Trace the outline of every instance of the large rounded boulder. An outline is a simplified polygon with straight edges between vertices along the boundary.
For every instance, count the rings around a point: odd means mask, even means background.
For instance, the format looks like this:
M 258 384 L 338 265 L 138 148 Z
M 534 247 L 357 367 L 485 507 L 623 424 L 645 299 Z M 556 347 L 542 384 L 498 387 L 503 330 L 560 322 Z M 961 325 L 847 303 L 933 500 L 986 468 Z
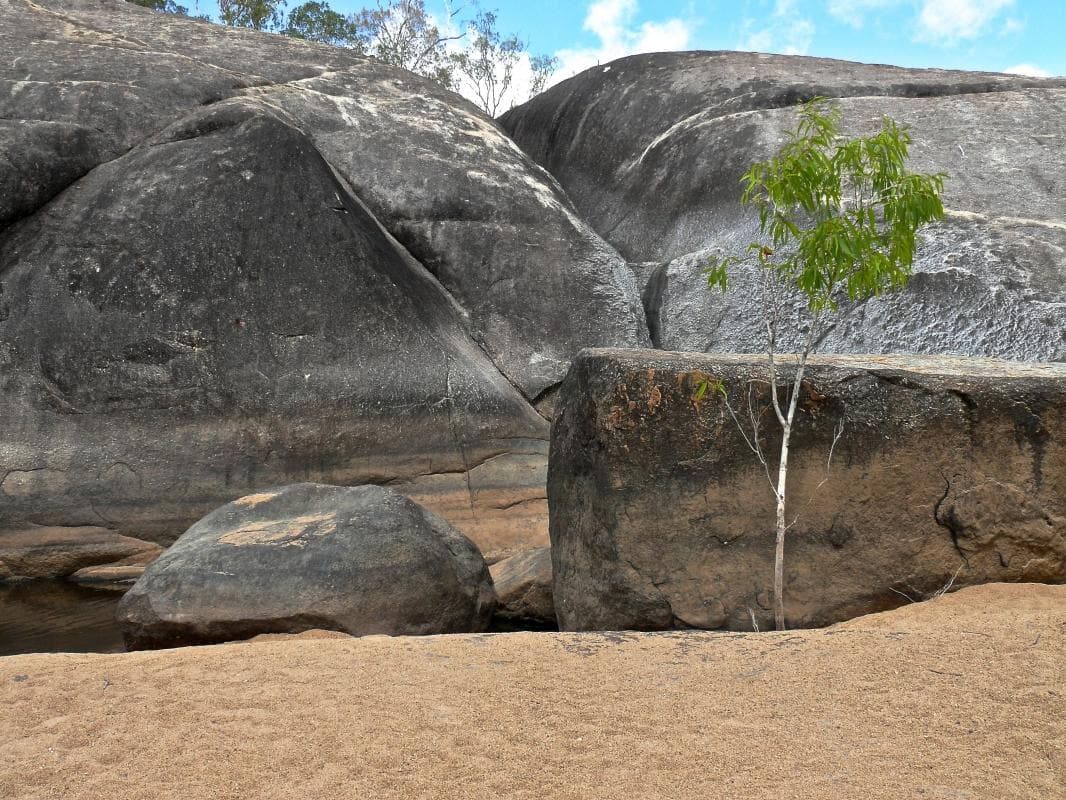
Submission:
M 454 524 L 494 561 L 547 543 L 546 458 L 551 401 L 573 355 L 585 346 L 638 347 L 649 343 L 639 293 L 624 259 L 581 220 L 561 188 L 474 105 L 434 82 L 345 49 L 153 12 L 122 0 L 0 0 L 0 481 L 0 548 L 52 545 L 58 536 L 93 536 L 96 528 L 166 546 L 213 508 L 266 487 L 299 483 L 390 484 Z
M 1066 272 L 1061 255 L 1066 245 L 1066 164 L 1059 156 L 1066 131 L 1066 79 L 872 65 L 816 58 L 727 52 L 637 54 L 587 71 L 561 83 L 503 116 L 500 122 L 517 143 L 558 180 L 583 218 L 629 261 L 640 278 L 652 342 L 661 350 L 754 353 L 766 347 L 759 267 L 738 268 L 728 293 L 708 292 L 703 269 L 710 257 L 742 253 L 757 234 L 757 214 L 741 203 L 741 177 L 751 165 L 776 153 L 797 121 L 797 104 L 817 96 L 830 97 L 842 112 L 846 136 L 867 135 L 878 129 L 885 115 L 911 128 L 911 169 L 948 174 L 944 190 L 945 219 L 925 229 L 915 258 L 914 277 L 902 291 L 841 307 L 841 322 L 820 346 L 822 352 L 969 355 L 1028 361 L 1066 361 Z M 803 346 L 791 325 L 782 325 L 778 345 L 783 353 Z M 794 318 L 807 303 L 797 292 L 784 311 Z
M 448 523 L 392 489 L 376 486 L 341 487 L 307 483 L 262 491 L 223 506 L 193 525 L 164 555 L 154 562 L 121 601 L 117 613 L 129 649 L 221 642 L 267 633 L 292 632 L 320 628 L 359 634 L 415 635 L 481 631 L 487 628 L 497 601 L 488 568 L 478 548 Z

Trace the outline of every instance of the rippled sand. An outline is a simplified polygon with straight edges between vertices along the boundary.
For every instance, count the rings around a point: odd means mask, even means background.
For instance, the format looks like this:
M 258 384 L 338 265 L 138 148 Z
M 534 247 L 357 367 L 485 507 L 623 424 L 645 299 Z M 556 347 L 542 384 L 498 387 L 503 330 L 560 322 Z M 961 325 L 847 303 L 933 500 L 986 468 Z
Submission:
M 43 655 L 0 657 L 0 797 L 25 798 L 653 798 L 807 798 L 847 800 L 937 798 L 1066 798 L 1066 587 L 992 585 L 825 629 L 781 634 L 509 634 L 417 638 L 267 637 L 254 643 L 117 655 Z

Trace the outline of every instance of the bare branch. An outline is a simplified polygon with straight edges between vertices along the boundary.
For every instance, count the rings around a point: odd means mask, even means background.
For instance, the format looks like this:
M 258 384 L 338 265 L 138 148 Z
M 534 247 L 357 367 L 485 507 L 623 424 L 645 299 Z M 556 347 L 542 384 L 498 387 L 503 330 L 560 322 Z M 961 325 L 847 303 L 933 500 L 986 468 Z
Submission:
M 753 430 L 751 439 L 748 435 L 727 396 L 723 394 L 723 401 L 733 421 L 747 446 L 756 456 L 763 468 L 769 483 L 776 496 L 776 489 L 770 474 L 768 461 L 763 454 L 759 440 L 759 427 L 753 410 L 751 386 L 753 382 L 749 381 L 749 391 L 748 410 Z
M 838 421 L 834 432 L 834 436 L 829 449 L 824 476 L 811 492 L 804 506 L 794 516 L 791 523 L 787 526 L 786 530 L 792 529 L 798 522 L 803 513 L 809 508 L 819 491 L 828 481 L 831 476 L 831 465 L 835 449 L 845 429 L 845 420 L 842 416 Z

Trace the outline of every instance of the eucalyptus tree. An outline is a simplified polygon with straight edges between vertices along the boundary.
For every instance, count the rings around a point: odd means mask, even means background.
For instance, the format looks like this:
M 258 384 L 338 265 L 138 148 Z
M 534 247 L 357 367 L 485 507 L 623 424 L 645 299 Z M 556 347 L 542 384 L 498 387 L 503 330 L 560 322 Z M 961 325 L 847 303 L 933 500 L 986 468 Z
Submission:
M 328 3 L 311 0 L 300 5 L 290 9 L 283 33 L 298 38 L 329 45 L 351 49 L 359 53 L 365 53 L 369 38 L 367 32 L 360 28 L 353 16 L 346 16 L 333 10 Z
M 448 88 L 454 88 L 454 63 L 447 45 L 464 37 L 462 32 L 452 33 L 442 30 L 425 6 L 424 0 L 378 0 L 375 6 L 363 9 L 355 15 L 356 26 L 365 33 L 369 45 L 368 52 L 381 61 L 435 80 Z
M 770 404 L 782 434 L 775 479 L 771 474 L 773 467 L 760 437 L 759 414 L 749 412 L 748 431 L 731 405 L 723 384 L 702 383 L 697 391 L 700 398 L 710 389 L 720 394 L 746 441 L 765 470 L 777 504 L 774 573 L 774 608 L 776 629 L 784 630 L 783 569 L 788 507 L 787 485 L 790 441 L 808 360 L 838 322 L 842 303 L 857 302 L 904 286 L 912 273 L 919 228 L 944 216 L 941 195 L 946 175 L 909 172 L 906 164 L 912 139 L 908 129 L 885 117 L 878 132 L 867 137 L 842 137 L 840 106 L 818 97 L 801 107 L 797 127 L 787 132 L 786 142 L 774 157 L 754 164 L 742 177 L 742 202 L 757 211 L 758 235 L 743 255 L 711 260 L 705 271 L 710 288 L 726 291 L 730 270 L 740 263 L 753 261 L 763 270 L 763 304 L 769 372 Z M 788 294 L 797 292 L 806 302 L 802 349 L 790 363 L 792 375 L 778 357 L 783 305 Z
M 540 92 L 558 63 L 556 58 L 543 55 L 532 56 L 527 51 L 527 44 L 515 35 L 503 37 L 498 30 L 496 13 L 483 10 L 467 23 L 467 45 L 452 56 L 461 88 L 468 89 L 476 103 L 490 116 L 496 117 L 505 102 L 514 100 L 512 91 L 516 68 L 527 59 L 530 76 L 528 89 L 530 97 Z

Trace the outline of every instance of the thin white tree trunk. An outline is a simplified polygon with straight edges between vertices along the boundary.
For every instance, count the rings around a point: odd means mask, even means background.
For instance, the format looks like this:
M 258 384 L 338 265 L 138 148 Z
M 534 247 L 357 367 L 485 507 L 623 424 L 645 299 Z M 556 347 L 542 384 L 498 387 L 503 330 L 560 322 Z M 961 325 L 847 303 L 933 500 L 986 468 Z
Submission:
M 785 625 L 783 595 L 783 575 L 784 549 L 786 530 L 786 490 L 789 444 L 791 429 L 791 424 L 784 424 L 782 432 L 782 441 L 779 464 L 778 481 L 776 492 L 777 503 L 776 514 L 776 539 L 774 571 L 775 626 L 778 631 L 786 630 Z
M 770 350 L 771 388 L 777 414 L 782 426 L 782 441 L 779 464 L 778 481 L 776 492 L 777 507 L 776 512 L 776 531 L 774 579 L 775 626 L 778 631 L 785 631 L 784 600 L 784 578 L 783 571 L 785 538 L 787 529 L 786 516 L 788 462 L 791 433 L 808 358 L 817 340 L 815 334 L 820 315 L 814 315 L 803 351 L 798 362 L 786 413 L 782 414 L 777 402 L 776 372 L 773 359 L 773 349 Z

